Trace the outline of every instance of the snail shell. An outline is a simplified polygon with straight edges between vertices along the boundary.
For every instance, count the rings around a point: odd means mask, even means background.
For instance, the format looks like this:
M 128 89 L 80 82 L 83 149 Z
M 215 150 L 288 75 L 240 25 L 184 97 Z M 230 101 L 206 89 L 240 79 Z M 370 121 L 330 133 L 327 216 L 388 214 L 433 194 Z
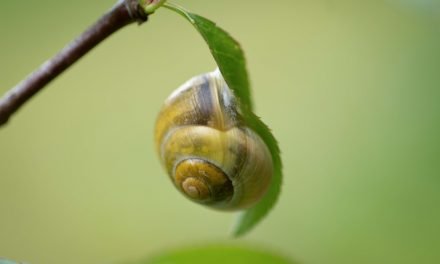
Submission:
M 233 93 L 228 87 L 219 70 L 192 78 L 172 93 L 165 102 L 156 122 L 155 136 L 156 148 L 162 163 L 175 186 L 186 196 L 193 201 L 218 209 L 229 210 L 238 210 L 248 208 L 260 200 L 267 190 L 273 174 L 273 162 L 268 148 L 261 138 L 244 123 L 238 102 Z

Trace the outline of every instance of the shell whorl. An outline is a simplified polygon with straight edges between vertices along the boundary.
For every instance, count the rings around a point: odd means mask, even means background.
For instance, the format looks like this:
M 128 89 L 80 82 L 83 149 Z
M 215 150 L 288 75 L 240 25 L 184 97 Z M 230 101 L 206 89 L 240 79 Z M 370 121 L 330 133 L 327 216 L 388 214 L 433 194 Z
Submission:
M 219 71 L 194 77 L 177 89 L 166 101 L 157 119 L 155 135 L 156 147 L 162 162 L 175 186 L 191 200 L 220 209 L 230 210 L 241 209 L 252 206 L 264 195 L 271 180 L 273 167 L 271 156 L 267 147 L 258 135 L 244 124 L 238 103 L 233 94 L 226 84 Z

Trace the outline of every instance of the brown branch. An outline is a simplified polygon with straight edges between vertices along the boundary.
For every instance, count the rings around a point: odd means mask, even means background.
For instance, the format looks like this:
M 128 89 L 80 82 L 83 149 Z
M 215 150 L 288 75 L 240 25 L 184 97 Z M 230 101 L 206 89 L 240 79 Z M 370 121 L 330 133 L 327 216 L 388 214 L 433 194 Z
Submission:
M 113 8 L 105 14 L 94 24 L 68 45 L 55 56 L 44 63 L 36 70 L 5 94 L 0 100 L 0 126 L 6 124 L 11 115 L 14 113 L 34 95 L 54 79 L 102 41 L 119 29 L 134 22 L 142 23 L 146 21 L 148 16 L 139 4 L 139 0 L 119 0 Z

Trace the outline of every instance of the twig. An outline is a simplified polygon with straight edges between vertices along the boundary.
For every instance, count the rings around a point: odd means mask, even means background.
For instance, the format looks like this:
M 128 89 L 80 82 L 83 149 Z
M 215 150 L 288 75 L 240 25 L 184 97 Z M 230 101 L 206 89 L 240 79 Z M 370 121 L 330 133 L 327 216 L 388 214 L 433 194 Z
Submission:
M 36 70 L 5 94 L 0 100 L 0 127 L 6 124 L 12 114 L 14 113 L 34 95 L 54 79 L 102 41 L 119 29 L 134 22 L 142 23 L 147 21 L 148 16 L 140 5 L 138 0 L 119 0 L 113 8 L 105 14 L 94 24 L 52 58 L 45 62 Z

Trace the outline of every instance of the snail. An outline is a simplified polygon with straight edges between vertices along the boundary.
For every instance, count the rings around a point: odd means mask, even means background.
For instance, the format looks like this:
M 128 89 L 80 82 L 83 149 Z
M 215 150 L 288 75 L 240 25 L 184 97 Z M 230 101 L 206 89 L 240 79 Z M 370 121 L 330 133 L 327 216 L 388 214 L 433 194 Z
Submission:
M 219 210 L 243 210 L 256 204 L 265 194 L 271 181 L 273 170 L 273 162 L 269 149 L 259 135 L 246 125 L 239 102 L 224 80 L 218 69 L 213 72 L 197 76 L 192 78 L 177 89 L 167 98 L 158 116 L 155 131 L 155 138 L 156 148 L 162 163 L 174 185 L 188 198 L 193 201 Z

